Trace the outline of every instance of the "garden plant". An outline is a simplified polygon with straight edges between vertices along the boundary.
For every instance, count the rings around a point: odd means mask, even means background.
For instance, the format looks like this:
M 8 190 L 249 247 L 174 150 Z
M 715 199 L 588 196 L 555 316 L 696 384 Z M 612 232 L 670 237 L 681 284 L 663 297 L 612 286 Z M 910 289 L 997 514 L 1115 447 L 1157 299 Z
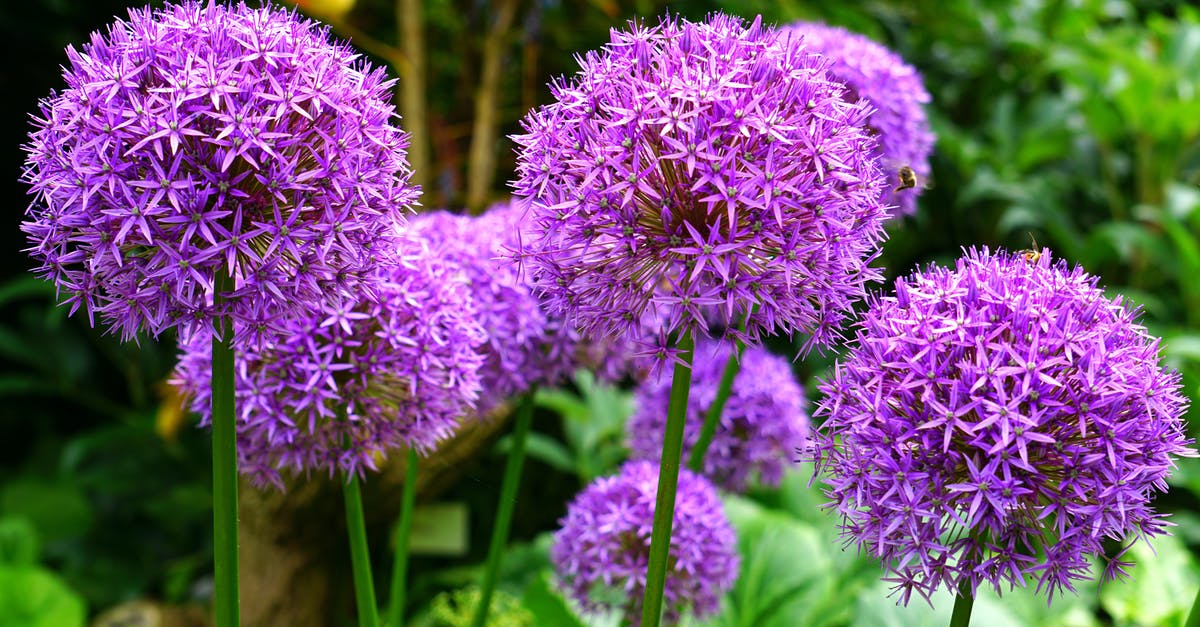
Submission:
M 0 395 L 0 625 L 679 625 L 1200 625 L 1200 460 L 1189 415 L 1200 374 L 1200 11 L 1147 1 L 780 3 L 751 0 L 658 1 L 170 0 L 130 7 L 110 1 L 4 9 L 6 34 L 31 52 L 27 93 L 11 98 L 12 201 L 25 208 L 9 227 L 10 275 L 0 286 Z

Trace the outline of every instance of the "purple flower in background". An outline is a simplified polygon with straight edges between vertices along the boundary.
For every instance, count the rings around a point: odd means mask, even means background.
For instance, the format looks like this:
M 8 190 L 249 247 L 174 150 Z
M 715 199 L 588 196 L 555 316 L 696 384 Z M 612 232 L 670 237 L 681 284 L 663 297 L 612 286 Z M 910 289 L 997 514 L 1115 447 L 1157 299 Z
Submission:
M 753 475 L 757 474 L 765 484 L 778 485 L 789 457 L 804 444 L 809 425 L 803 390 L 794 379 L 788 361 L 760 347 L 748 347 L 740 357 L 740 368 L 721 416 L 721 421 L 705 456 L 703 474 L 722 488 L 736 492 L 744 491 Z M 628 426 L 628 444 L 635 459 L 660 460 L 671 386 L 670 376 L 664 375 L 643 381 L 635 391 L 635 411 Z M 684 439 L 684 459 L 698 440 L 705 417 L 716 397 L 725 366 L 734 348 L 727 343 L 708 340 L 697 343 L 692 369 L 692 377 Z
M 1137 321 L 1138 311 L 1117 298 L 1110 301 L 1083 269 L 1025 254 L 993 253 L 970 249 L 952 271 L 935 266 L 896 283 L 896 296 L 872 299 L 849 354 L 822 386 L 824 396 L 814 414 L 825 419 L 814 437 L 816 466 L 826 474 L 827 493 L 843 519 L 843 535 L 882 560 L 905 603 L 914 591 L 927 598 L 941 585 L 954 591 L 964 581 L 973 592 L 979 584 L 1022 586 L 1032 577 L 1050 598 L 1088 575 L 1090 556 L 1106 560 L 1105 578 L 1122 575 L 1129 562 L 1121 557 L 1132 542 L 1162 533 L 1167 523 L 1149 504 L 1153 493 L 1165 490 L 1175 456 L 1193 456 L 1181 417 L 1187 405 L 1178 375 L 1159 366 L 1158 343 Z M 1106 556 L 1104 544 L 1111 539 L 1125 544 L 1116 556 Z
M 259 483 L 281 484 L 280 470 L 360 473 L 375 468 L 378 458 L 394 447 L 415 447 L 424 452 L 451 435 L 475 403 L 480 389 L 478 371 L 484 359 L 478 352 L 487 337 L 476 319 L 470 291 L 460 270 L 430 251 L 424 239 L 398 237 L 397 264 L 379 267 L 378 298 L 361 300 L 355 304 L 327 303 L 283 321 L 284 328 L 273 342 L 254 347 L 238 347 L 236 369 L 239 469 Z M 191 407 L 207 423 L 210 417 L 210 334 L 205 330 L 181 341 L 183 353 L 173 381 L 191 396 Z
M 43 100 L 27 145 L 25 178 L 34 197 L 23 226 L 40 275 L 55 282 L 74 312 L 82 308 L 93 323 L 96 312 L 127 340 L 143 329 L 155 335 L 176 325 L 186 333 L 210 326 L 217 317 L 233 317 L 241 333 L 261 340 L 288 310 L 318 298 L 352 297 L 370 287 L 373 266 L 392 247 L 387 240 L 418 190 L 409 184 L 405 134 L 397 127 L 385 71 L 371 68 L 351 47 L 331 41 L 325 28 L 283 10 L 191 1 L 157 10 L 135 10 L 80 49 L 67 48 L 66 89 Z M 235 291 L 223 294 L 223 306 L 213 306 L 214 277 L 235 275 Z
M 828 72 L 848 85 L 852 99 L 863 98 L 875 109 L 868 123 L 879 139 L 885 172 L 891 183 L 885 188 L 882 200 L 885 204 L 898 207 L 900 215 L 913 215 L 916 211 L 916 199 L 930 173 L 929 157 L 935 140 L 923 107 L 931 101 L 919 73 L 899 56 L 884 46 L 862 35 L 824 24 L 799 22 L 784 28 L 794 37 L 803 37 L 803 45 L 828 57 L 833 62 Z M 910 167 L 917 177 L 917 186 L 899 190 L 899 168 Z
M 485 411 L 535 385 L 554 385 L 571 374 L 578 365 L 579 336 L 559 318 L 549 317 L 513 263 L 503 258 L 519 241 L 519 227 L 525 210 L 517 204 L 503 203 L 492 207 L 478 218 L 442 212 L 422 214 L 409 223 L 413 229 L 430 240 L 435 254 L 462 267 L 469 281 L 480 321 L 488 335 L 485 351 L 486 360 L 480 374 L 483 391 L 480 409 Z
M 669 17 L 653 28 L 631 23 L 628 31 L 614 31 L 606 48 L 582 56 L 580 72 L 550 86 L 555 102 L 531 112 L 522 123 L 526 133 L 513 138 L 519 145 L 516 194 L 531 200 L 531 233 L 520 254 L 523 267 L 553 310 L 566 312 L 588 336 L 638 335 L 645 319 L 661 320 L 666 332 L 706 330 L 712 321 L 735 327 L 749 316 L 743 336 L 753 345 L 763 332 L 807 333 L 806 349 L 831 342 L 854 300 L 863 297 L 864 283 L 879 277 L 866 263 L 876 255 L 886 213 L 880 199 L 885 182 L 875 157 L 877 147 L 867 128 L 870 106 L 847 100 L 845 86 L 828 76 L 829 61 L 772 29 L 717 13 L 701 24 Z
M 599 478 L 574 498 L 555 536 L 550 555 L 561 581 L 587 611 L 621 610 L 636 626 L 640 621 L 658 481 L 658 466 L 645 460 L 626 463 L 618 475 Z M 675 622 L 690 607 L 698 618 L 716 613 L 722 596 L 732 587 L 738 575 L 739 561 L 735 534 L 724 513 L 716 489 L 704 478 L 681 468 L 678 487 L 665 590 L 666 621 Z

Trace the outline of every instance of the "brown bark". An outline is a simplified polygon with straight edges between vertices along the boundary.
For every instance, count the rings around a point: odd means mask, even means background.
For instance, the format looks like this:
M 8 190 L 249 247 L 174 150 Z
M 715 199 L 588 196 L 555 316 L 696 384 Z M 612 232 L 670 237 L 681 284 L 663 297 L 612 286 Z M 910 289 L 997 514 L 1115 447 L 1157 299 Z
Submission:
M 410 135 L 408 158 L 413 170 L 411 182 L 421 186 L 424 191 L 423 196 L 436 202 L 436 190 L 428 188 L 437 178 L 431 169 L 430 145 L 426 104 L 426 69 L 423 16 L 421 0 L 398 0 L 396 8 L 397 30 L 399 37 L 398 45 L 402 51 L 401 62 L 396 69 L 401 78 L 396 87 L 403 127 Z M 424 203 L 428 206 L 432 203 L 428 200 Z
M 244 481 L 239 487 L 241 580 L 241 613 L 244 627 L 323 627 L 337 623 L 349 590 L 349 561 L 340 483 L 323 476 L 289 481 L 286 493 L 271 488 L 259 489 Z M 458 434 L 421 462 L 417 485 L 418 501 L 427 500 L 453 484 L 465 462 L 491 441 L 505 421 L 494 418 L 468 421 Z M 371 547 L 391 546 L 392 542 L 388 535 L 398 517 L 406 454 L 395 452 L 377 475 L 371 475 L 362 486 Z M 374 582 L 380 603 L 385 604 L 389 581 L 382 579 Z M 506 407 L 492 416 L 507 416 Z M 375 571 L 389 572 L 390 566 Z
M 495 20 L 483 43 L 480 78 L 476 93 L 474 112 L 474 123 L 469 152 L 466 205 L 473 212 L 479 212 L 488 200 L 495 174 L 498 124 L 498 90 L 503 60 L 507 46 L 507 38 L 518 7 L 518 0 L 498 0 Z

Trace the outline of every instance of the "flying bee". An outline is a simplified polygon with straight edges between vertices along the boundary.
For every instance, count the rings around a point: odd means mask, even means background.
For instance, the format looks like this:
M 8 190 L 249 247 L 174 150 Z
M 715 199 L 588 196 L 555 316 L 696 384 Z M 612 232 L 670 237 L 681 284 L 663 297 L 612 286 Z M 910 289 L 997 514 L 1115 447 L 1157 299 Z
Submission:
M 1021 255 L 1029 264 L 1036 264 L 1042 256 L 1042 250 L 1038 245 L 1035 238 L 1032 233 L 1029 233 L 1031 239 L 1032 247 L 1031 249 L 1027 249 L 1019 250 L 1017 254 Z
M 900 167 L 898 171 L 899 185 L 892 191 L 896 192 L 917 187 L 918 183 L 918 178 L 915 170 L 910 166 L 906 165 Z

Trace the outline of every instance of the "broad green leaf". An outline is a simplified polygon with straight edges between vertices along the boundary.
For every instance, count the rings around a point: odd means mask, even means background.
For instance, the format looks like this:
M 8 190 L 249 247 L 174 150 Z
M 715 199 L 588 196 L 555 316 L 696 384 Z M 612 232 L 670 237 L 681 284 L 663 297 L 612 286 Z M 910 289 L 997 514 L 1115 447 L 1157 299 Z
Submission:
M 585 623 L 580 620 L 571 609 L 568 604 L 551 583 L 551 571 L 545 570 L 532 580 L 526 588 L 521 600 L 523 606 L 533 614 L 538 625 L 552 625 L 566 627 L 585 627 Z
M 713 626 L 759 626 L 766 627 L 816 623 L 822 617 L 811 614 L 818 601 L 833 591 L 832 562 L 829 556 L 829 546 L 819 531 L 812 526 L 780 512 L 769 510 L 745 498 L 730 495 L 725 501 L 726 513 L 737 531 L 742 561 L 738 579 L 732 591 L 727 596 L 721 614 L 706 623 Z
M 532 432 L 527 435 L 526 446 L 526 451 L 529 456 L 538 460 L 557 470 L 566 473 L 574 473 L 576 466 L 576 462 L 569 450 L 558 441 L 541 433 Z M 496 446 L 500 451 L 505 452 L 511 447 L 511 437 L 507 436 Z
M 1100 604 L 1117 625 L 1183 625 L 1200 585 L 1194 559 L 1178 538 L 1170 535 L 1154 537 L 1151 546 L 1139 541 L 1132 546 L 1128 554 L 1136 564 L 1130 571 L 1130 579 L 1125 582 L 1116 581 L 1105 583 L 1100 590 Z
M 0 627 L 82 627 L 85 623 L 86 612 L 84 600 L 67 586 L 55 573 L 38 567 L 24 567 L 0 566 Z

